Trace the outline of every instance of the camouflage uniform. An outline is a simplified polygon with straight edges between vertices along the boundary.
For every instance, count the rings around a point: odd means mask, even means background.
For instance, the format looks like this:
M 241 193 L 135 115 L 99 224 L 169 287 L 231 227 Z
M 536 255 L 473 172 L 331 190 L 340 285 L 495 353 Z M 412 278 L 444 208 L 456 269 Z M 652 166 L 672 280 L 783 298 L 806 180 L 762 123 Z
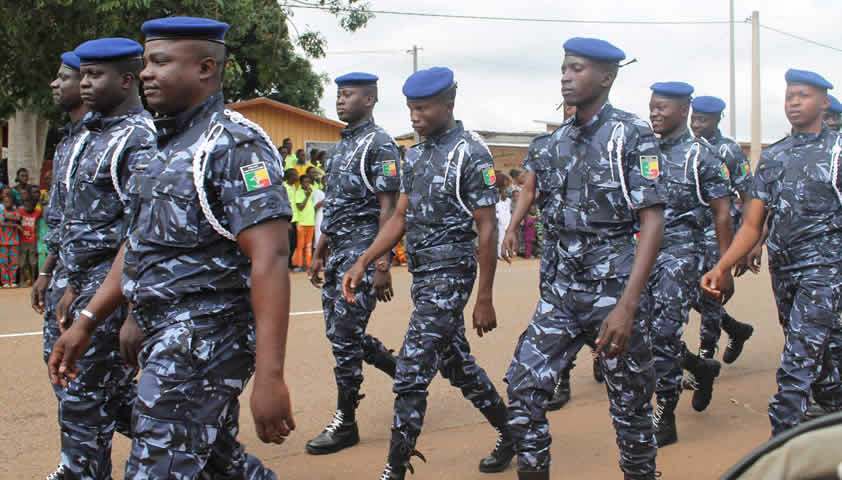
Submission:
M 741 207 L 736 200 L 747 194 L 751 184 L 751 175 L 750 164 L 739 145 L 728 137 L 724 137 L 718 129 L 711 138 L 706 138 L 716 153 L 724 160 L 729 172 L 734 200 L 731 209 L 734 232 L 739 227 L 741 215 Z M 721 335 L 721 327 L 723 319 L 727 314 L 723 305 L 715 299 L 707 295 L 700 295 L 699 303 L 695 308 L 701 313 L 700 343 L 703 349 L 715 350 Z M 705 239 L 706 249 L 704 259 L 703 271 L 710 271 L 716 264 L 720 258 L 719 246 L 713 222 L 712 211 L 708 210 L 709 223 L 705 233 Z
M 409 269 L 413 276 L 411 291 L 414 307 L 401 351 L 398 358 L 394 389 L 396 395 L 391 464 L 398 465 L 407 460 L 421 431 L 425 412 L 428 386 L 438 371 L 486 416 L 494 408 L 504 413 L 504 404 L 493 384 L 471 354 L 465 331 L 463 312 L 472 290 L 477 270 L 474 242 L 473 211 L 480 208 L 494 208 L 498 199 L 493 168 L 493 160 L 486 146 L 477 135 L 464 129 L 460 121 L 456 126 L 411 148 L 406 155 L 401 172 L 401 193 L 408 195 L 409 205 L 406 214 L 406 244 Z M 505 419 L 501 418 L 501 424 L 494 427 L 505 428 Z
M 252 264 L 235 243 L 217 233 L 200 206 L 200 196 L 194 184 L 194 156 L 207 137 L 220 134 L 207 157 L 204 184 L 210 211 L 224 229 L 236 235 L 250 227 L 271 220 L 290 219 L 291 209 L 282 182 L 282 168 L 275 149 L 254 130 L 234 121 L 224 113 L 222 93 L 217 93 L 196 108 L 157 122 L 159 152 L 135 178 L 130 192 L 140 201 L 127 240 L 122 288 L 133 309 L 132 314 L 146 337 L 140 357 L 142 369 L 138 385 L 138 399 L 133 412 L 134 438 L 125 478 L 275 478 L 274 474 L 245 452 L 237 441 L 239 398 L 255 368 L 255 322 L 250 301 L 249 278 Z
M 841 135 L 824 127 L 819 134 L 798 133 L 784 139 L 764 150 L 754 178 L 752 196 L 764 202 L 768 212 L 769 236 L 767 242 L 773 287 L 781 323 L 784 327 L 786 341 L 777 374 L 778 390 L 770 402 L 769 414 L 774 435 L 798 425 L 807 407 L 810 389 L 815 386 L 823 364 L 829 361 L 838 373 L 841 352 L 842 332 L 839 319 L 842 312 L 842 202 L 838 169 L 839 151 L 842 147 Z M 832 382 L 816 393 L 816 400 L 828 405 L 842 401 L 842 389 L 839 382 Z
M 634 233 L 638 210 L 662 204 L 653 175 L 641 173 L 641 164 L 657 167 L 659 149 L 651 129 L 637 117 L 606 104 L 588 125 L 576 126 L 570 118 L 549 137 L 538 138 L 530 149 L 544 152 L 542 162 L 530 162 L 526 167 L 536 172 L 547 239 L 541 262 L 541 287 L 540 298 L 530 325 L 520 338 L 506 377 L 509 399 L 509 426 L 516 441 L 519 469 L 523 471 L 548 471 L 550 464 L 550 434 L 545 410 L 561 371 L 588 339 L 594 337 L 624 291 L 635 255 Z M 643 297 L 626 352 L 616 359 L 601 358 L 620 454 L 620 467 L 629 475 L 654 475 L 656 450 L 654 442 L 650 402 L 655 380 L 649 339 L 643 314 L 648 308 Z
M 666 200 L 664 215 L 665 222 L 663 243 L 646 289 L 652 298 L 652 338 L 657 380 L 656 391 L 660 403 L 676 402 L 681 390 L 682 371 L 680 361 L 684 346 L 682 338 L 684 328 L 688 320 L 691 305 L 697 303 L 700 295 L 699 285 L 705 251 L 705 229 L 710 221 L 708 201 L 730 196 L 731 187 L 727 167 L 704 139 L 695 139 L 688 129 L 679 135 L 661 140 L 660 145 L 663 157 L 660 183 Z
M 94 111 L 84 117 L 83 122 L 90 134 L 87 144 L 70 171 L 71 182 L 67 192 L 61 237 L 60 260 L 67 272 L 68 284 L 79 295 L 68 311 L 69 318 L 75 318 L 90 301 L 104 280 L 124 239 L 130 213 L 126 190 L 136 167 L 146 163 L 155 151 L 155 130 L 149 113 L 139 107 L 121 116 L 105 117 Z M 73 478 L 109 478 L 111 471 L 111 442 L 114 429 L 129 436 L 131 408 L 135 398 L 135 370 L 124 363 L 119 350 L 119 332 L 126 315 L 125 308 L 120 308 L 100 323 L 94 333 L 89 349 L 77 363 L 81 373 L 65 389 L 58 392 L 62 435 L 62 463 Z
M 64 208 L 67 191 L 67 168 L 70 163 L 75 163 L 87 143 L 90 134 L 80 120 L 75 123 L 69 123 L 61 129 L 63 136 L 56 148 L 53 160 L 52 179 L 48 202 L 44 215 L 45 221 L 48 227 L 48 233 L 44 240 L 49 253 L 57 258 L 45 297 L 45 307 L 43 331 L 43 355 L 45 363 L 51 354 L 54 343 L 58 340 L 60 333 L 55 311 L 58 303 L 64 294 L 67 283 L 67 276 L 59 258 L 59 251 L 61 243 L 61 234 L 64 217 Z
M 342 130 L 342 138 L 326 160 L 326 185 L 324 218 L 321 231 L 328 236 L 329 254 L 326 264 L 322 300 L 325 316 L 327 338 L 331 343 L 336 363 L 334 370 L 338 391 L 356 398 L 363 380 L 362 360 L 373 363 L 375 356 L 387 351 L 382 343 L 374 337 L 365 333 L 368 321 L 377 301 L 372 288 L 375 265 L 371 265 L 356 292 L 356 302 L 352 304 L 345 300 L 342 291 L 342 278 L 356 260 L 370 245 L 379 230 L 380 205 L 375 194 L 397 192 L 400 187 L 399 164 L 400 155 L 393 139 L 370 120 L 354 128 Z

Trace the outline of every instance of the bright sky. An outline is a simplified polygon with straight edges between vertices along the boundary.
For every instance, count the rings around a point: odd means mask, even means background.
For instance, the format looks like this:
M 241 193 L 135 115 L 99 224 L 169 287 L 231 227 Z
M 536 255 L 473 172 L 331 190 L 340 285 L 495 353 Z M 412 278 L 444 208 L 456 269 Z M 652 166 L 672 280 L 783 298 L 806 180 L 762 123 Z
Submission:
M 349 71 L 369 71 L 380 76 L 380 101 L 375 112 L 376 120 L 395 136 L 411 131 L 401 86 L 412 70 L 412 57 L 405 52 L 415 45 L 421 47 L 419 67 L 448 66 L 454 70 L 459 87 L 456 114 L 471 129 L 510 131 L 539 131 L 543 127 L 534 120 L 560 120 L 561 114 L 553 109 L 560 101 L 560 66 L 564 41 L 573 36 L 601 37 L 615 44 L 639 62 L 622 69 L 612 91 L 612 104 L 648 118 L 649 85 L 655 81 L 680 80 L 694 84 L 697 95 L 716 95 L 729 102 L 729 25 L 632 25 L 525 23 L 378 15 L 363 30 L 353 34 L 341 31 L 335 18 L 326 12 L 298 9 L 292 21 L 300 28 L 307 26 L 322 32 L 328 41 L 328 58 L 313 61 L 315 70 L 327 74 L 331 80 L 320 105 L 329 117 L 336 118 L 334 107 L 335 88 L 332 79 Z M 837 0 L 735 0 L 737 139 L 747 141 L 750 131 L 751 67 L 751 25 L 741 22 L 759 9 L 761 24 L 837 47 L 839 52 L 761 29 L 761 65 L 763 140 L 772 142 L 785 134 L 789 128 L 783 113 L 784 74 L 788 67 L 815 70 L 842 88 L 842 4 Z M 423 2 L 404 0 L 370 0 L 371 9 L 491 16 L 554 18 L 593 20 L 728 20 L 728 0 L 639 0 L 631 3 L 612 0 L 589 0 L 585 2 L 550 0 L 427 0 Z M 730 103 L 721 125 L 728 136 Z

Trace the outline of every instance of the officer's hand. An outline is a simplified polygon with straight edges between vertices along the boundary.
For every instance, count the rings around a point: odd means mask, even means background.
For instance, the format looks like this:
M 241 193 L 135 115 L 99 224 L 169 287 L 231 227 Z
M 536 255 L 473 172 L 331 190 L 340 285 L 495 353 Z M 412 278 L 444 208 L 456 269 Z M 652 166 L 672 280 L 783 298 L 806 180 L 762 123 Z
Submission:
M 700 283 L 704 293 L 716 299 L 721 301 L 722 295 L 722 287 L 726 273 L 719 269 L 715 268 L 704 274 Z
M 392 299 L 394 294 L 393 290 L 391 273 L 388 271 L 384 271 L 376 270 L 374 275 L 372 288 L 373 287 L 377 300 L 381 302 L 388 302 Z
M 358 260 L 346 273 L 343 279 L 343 294 L 347 302 L 352 304 L 356 303 L 355 293 L 356 289 L 362 282 L 365 272 L 365 268 Z
M 87 351 L 91 341 L 92 330 L 87 329 L 84 322 L 78 322 L 63 333 L 53 346 L 52 352 L 48 361 L 48 371 L 51 382 L 55 385 L 60 385 L 65 389 L 69 382 L 76 378 L 78 374 L 78 369 L 76 365 L 77 360 Z
M 317 288 L 321 288 L 324 282 L 321 273 L 324 267 L 324 258 L 319 255 L 314 255 L 312 259 L 311 263 L 308 268 L 307 274 L 311 284 Z
M 473 327 L 476 331 L 479 337 L 483 337 L 484 334 L 493 331 L 497 326 L 496 313 L 492 303 L 491 299 L 483 300 L 478 299 L 475 305 L 473 313 Z
M 625 352 L 631 333 L 634 320 L 635 309 L 622 303 L 618 303 L 612 310 L 603 322 L 596 343 L 596 348 L 594 355 L 602 354 L 609 358 L 613 358 L 621 355 Z
M 120 352 L 123 359 L 128 365 L 137 368 L 138 366 L 138 357 L 141 350 L 144 339 L 144 334 L 137 324 L 131 312 L 125 320 L 123 325 L 120 330 L 119 336 Z
M 508 263 L 511 263 L 512 258 L 514 257 L 517 251 L 518 244 L 517 241 L 517 235 L 515 231 L 511 229 L 507 229 L 505 233 L 504 238 L 502 244 L 502 259 Z
M 730 272 L 725 272 L 723 276 L 719 285 L 721 292 L 720 302 L 724 305 L 730 300 L 734 293 L 734 283 L 733 278 Z
M 250 401 L 251 410 L 255 424 L 256 432 L 262 442 L 269 443 L 282 444 L 295 428 L 295 424 L 292 413 L 290 393 L 283 379 L 273 374 L 263 374 L 259 370 L 255 374 L 254 385 Z
M 758 274 L 762 265 L 763 249 L 762 243 L 752 249 L 748 256 L 748 267 L 754 274 Z
M 733 276 L 738 278 L 745 274 L 749 269 L 749 263 L 748 256 L 741 259 L 734 267 Z
M 75 301 L 78 295 L 72 287 L 68 285 L 62 297 L 56 307 L 56 315 L 58 322 L 60 331 L 63 333 L 70 327 L 73 321 L 70 314 L 70 308 Z
M 31 293 L 31 307 L 39 314 L 43 314 L 45 310 L 45 293 L 49 285 L 51 276 L 39 275 L 32 288 Z

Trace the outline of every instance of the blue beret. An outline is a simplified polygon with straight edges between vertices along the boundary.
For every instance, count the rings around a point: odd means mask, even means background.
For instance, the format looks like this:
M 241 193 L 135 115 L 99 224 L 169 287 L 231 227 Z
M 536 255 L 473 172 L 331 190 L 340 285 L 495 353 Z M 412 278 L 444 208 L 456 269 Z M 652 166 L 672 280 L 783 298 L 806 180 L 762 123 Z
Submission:
M 379 78 L 375 75 L 369 73 L 359 72 L 353 72 L 339 76 L 335 80 L 335 82 L 338 87 L 367 85 L 376 85 Z
M 73 52 L 80 58 L 80 64 L 104 62 L 118 60 L 128 58 L 141 57 L 143 53 L 143 47 L 136 41 L 126 38 L 114 37 L 116 38 L 101 38 L 84 42 L 77 47 Z
M 832 84 L 820 75 L 814 72 L 794 69 L 789 69 L 785 75 L 786 84 L 800 84 L 813 86 L 822 89 L 828 90 L 833 88 Z
M 454 86 L 454 75 L 453 71 L 445 67 L 432 67 L 432 68 L 415 72 L 405 81 L 402 90 L 407 99 L 412 100 L 422 99 L 432 97 Z
M 563 46 L 566 53 L 583 57 L 602 62 L 618 63 L 626 58 L 625 52 L 608 42 L 600 39 L 575 37 L 566 41 Z
M 690 84 L 683 82 L 658 82 L 651 85 L 651 89 L 654 94 L 662 96 L 680 98 L 685 97 L 689 98 L 695 90 Z
M 712 96 L 700 96 L 692 99 L 692 107 L 694 112 L 712 114 L 719 114 L 723 112 L 727 104 L 720 98 Z
M 74 52 L 70 51 L 68 52 L 64 52 L 61 56 L 62 65 L 63 64 L 70 68 L 74 70 L 80 70 L 80 59 Z
M 830 102 L 830 107 L 829 105 L 828 111 L 832 113 L 838 113 L 836 114 L 842 113 L 842 105 L 837 98 L 832 95 L 827 95 Z
M 224 42 L 224 37 L 230 26 L 229 24 L 212 19 L 196 17 L 165 17 L 147 21 L 143 23 L 141 29 L 145 36 L 147 41 L 155 39 L 178 38 L 187 38 L 208 40 L 218 42 Z

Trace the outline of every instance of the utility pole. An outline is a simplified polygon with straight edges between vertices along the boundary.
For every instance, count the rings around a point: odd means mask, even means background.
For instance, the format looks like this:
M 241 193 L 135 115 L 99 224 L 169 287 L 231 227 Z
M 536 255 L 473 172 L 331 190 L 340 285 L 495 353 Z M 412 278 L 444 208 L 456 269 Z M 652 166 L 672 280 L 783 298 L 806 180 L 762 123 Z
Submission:
M 417 45 L 413 45 L 412 49 L 406 52 L 412 54 L 413 60 L 413 73 L 418 72 L 418 53 L 420 49 Z M 420 137 L 417 131 L 414 135 L 414 143 L 420 143 Z
M 735 0 L 730 0 L 730 21 L 729 25 L 730 29 L 730 99 L 729 103 L 730 129 L 730 135 L 735 141 L 737 136 L 736 129 L 737 124 L 736 109 L 735 65 L 735 30 L 734 7 Z
M 761 96 L 760 65 L 760 35 L 759 12 L 753 10 L 751 19 L 752 25 L 752 78 L 751 141 L 750 160 L 755 168 L 761 154 L 761 138 L 762 134 L 761 117 Z

